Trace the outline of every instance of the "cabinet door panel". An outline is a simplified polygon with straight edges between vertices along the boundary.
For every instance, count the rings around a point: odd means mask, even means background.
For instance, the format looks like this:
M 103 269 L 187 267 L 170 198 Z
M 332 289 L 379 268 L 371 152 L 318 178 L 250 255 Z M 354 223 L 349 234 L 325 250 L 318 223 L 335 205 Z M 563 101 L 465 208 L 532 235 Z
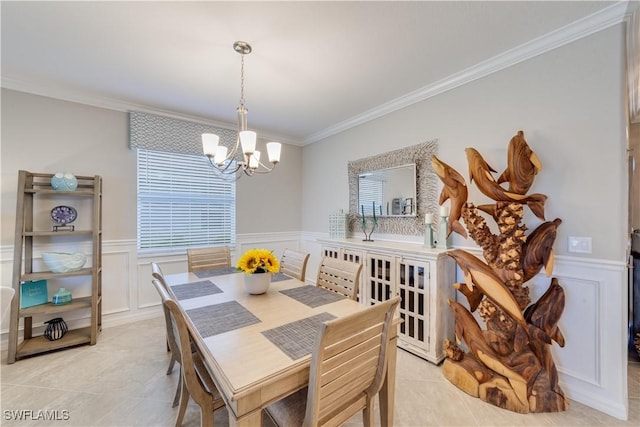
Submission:
M 366 276 L 368 304 L 373 305 L 380 302 L 385 301 L 398 293 L 393 285 L 395 261 L 393 257 L 372 253 L 367 253 L 367 272 Z
M 398 290 L 402 299 L 399 307 L 400 317 L 405 321 L 400 329 L 400 338 L 416 346 L 425 348 L 428 343 L 428 338 L 427 333 L 429 325 L 429 317 L 428 308 L 426 304 L 429 300 L 429 264 L 423 261 L 403 259 L 398 262 L 397 282 Z

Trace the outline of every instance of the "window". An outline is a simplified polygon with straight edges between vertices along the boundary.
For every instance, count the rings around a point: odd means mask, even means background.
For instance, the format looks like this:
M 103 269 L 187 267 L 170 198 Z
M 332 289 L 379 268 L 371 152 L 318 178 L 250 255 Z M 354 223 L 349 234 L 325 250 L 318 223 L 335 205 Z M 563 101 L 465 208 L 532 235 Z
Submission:
M 142 251 L 156 249 L 184 248 L 194 246 L 235 245 L 235 182 L 229 182 L 215 174 L 205 156 L 155 151 L 137 148 L 138 199 L 137 220 L 138 236 L 138 249 Z

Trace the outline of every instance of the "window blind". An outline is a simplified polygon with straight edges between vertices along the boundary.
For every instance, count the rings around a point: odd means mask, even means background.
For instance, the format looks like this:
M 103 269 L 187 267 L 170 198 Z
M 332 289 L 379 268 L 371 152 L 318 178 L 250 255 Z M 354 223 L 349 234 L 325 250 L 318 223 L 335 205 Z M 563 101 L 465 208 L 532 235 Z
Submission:
M 149 150 L 138 148 L 137 152 L 138 182 L 138 206 L 137 210 L 138 250 L 180 248 L 195 246 L 235 245 L 235 200 L 236 196 L 235 181 L 227 181 L 215 174 L 206 157 L 199 155 L 191 155 Z
M 374 202 L 377 210 L 383 204 L 384 194 L 384 185 L 383 181 L 371 179 L 359 179 L 359 201 L 362 205 L 358 207 L 358 213 L 362 215 L 362 207 L 364 207 L 365 215 L 373 215 L 373 204 Z M 376 214 L 380 214 L 380 211 L 376 211 Z

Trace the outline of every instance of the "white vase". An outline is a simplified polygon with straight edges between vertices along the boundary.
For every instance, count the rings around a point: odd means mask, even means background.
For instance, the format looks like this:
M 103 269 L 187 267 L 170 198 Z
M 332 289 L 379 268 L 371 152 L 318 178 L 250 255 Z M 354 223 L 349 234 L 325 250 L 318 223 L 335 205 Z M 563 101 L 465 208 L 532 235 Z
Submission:
M 244 274 L 244 286 L 246 291 L 250 294 L 256 295 L 265 293 L 268 289 L 271 282 L 272 273 L 257 273 L 255 274 Z

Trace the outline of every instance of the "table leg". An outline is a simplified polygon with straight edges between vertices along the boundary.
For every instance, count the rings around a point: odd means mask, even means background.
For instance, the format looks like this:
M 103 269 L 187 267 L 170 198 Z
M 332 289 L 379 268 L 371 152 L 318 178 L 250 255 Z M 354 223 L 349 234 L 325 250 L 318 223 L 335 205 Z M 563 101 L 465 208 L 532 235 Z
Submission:
M 231 411 L 229 411 L 229 427 L 249 427 L 262 426 L 262 410 L 258 410 L 250 414 L 243 417 L 239 420 L 235 418 Z
M 379 399 L 381 426 L 384 427 L 392 427 L 394 414 L 395 388 L 396 365 L 397 357 L 397 336 L 394 336 L 389 342 L 387 365 L 387 372 L 381 389 L 379 393 Z

